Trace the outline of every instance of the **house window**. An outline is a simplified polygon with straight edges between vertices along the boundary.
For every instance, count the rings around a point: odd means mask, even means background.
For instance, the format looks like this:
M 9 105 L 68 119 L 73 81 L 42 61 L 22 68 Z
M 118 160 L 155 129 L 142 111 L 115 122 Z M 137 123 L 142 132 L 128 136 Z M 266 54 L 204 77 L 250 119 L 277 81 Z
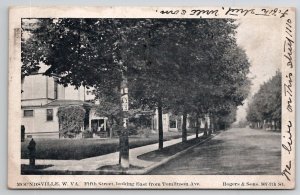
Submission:
M 170 128 L 177 128 L 176 125 L 176 121 L 175 120 L 171 120 L 170 123 Z
M 33 117 L 33 110 L 24 110 L 23 115 L 25 117 Z
M 53 109 L 47 109 L 47 121 L 53 121 Z
M 93 95 L 94 94 L 94 90 L 89 90 L 85 92 L 87 93 L 85 94 L 89 95 Z

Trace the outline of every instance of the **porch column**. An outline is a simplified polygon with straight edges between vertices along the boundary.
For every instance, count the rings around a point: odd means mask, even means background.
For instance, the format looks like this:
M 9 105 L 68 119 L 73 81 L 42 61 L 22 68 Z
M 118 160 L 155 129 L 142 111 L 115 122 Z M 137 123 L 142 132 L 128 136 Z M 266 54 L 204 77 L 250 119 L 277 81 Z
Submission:
M 108 130 L 106 128 L 106 124 L 107 120 L 108 119 L 104 118 L 104 131 Z

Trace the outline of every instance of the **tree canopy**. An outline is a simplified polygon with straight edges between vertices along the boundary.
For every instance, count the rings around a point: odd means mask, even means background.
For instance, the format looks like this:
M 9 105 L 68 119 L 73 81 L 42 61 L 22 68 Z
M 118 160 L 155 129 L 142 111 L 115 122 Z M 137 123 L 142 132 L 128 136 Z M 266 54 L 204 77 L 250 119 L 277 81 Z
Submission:
M 36 19 L 28 26 L 28 19 L 22 19 L 23 35 L 27 34 L 31 36 L 22 36 L 22 75 L 25 76 L 36 70 L 41 62 L 49 66 L 44 75 L 59 75 L 59 84 L 68 85 L 95 87 L 96 95 L 106 102 L 102 104 L 103 108 L 111 107 L 113 112 L 99 111 L 118 116 L 120 108 L 118 104 L 120 87 L 125 77 L 128 84 L 131 109 L 141 108 L 154 109 L 158 107 L 161 115 L 163 109 L 171 111 L 176 114 L 183 114 L 186 120 L 187 114 L 203 115 L 208 113 L 220 117 L 229 117 L 235 112 L 237 106 L 242 104 L 248 94 L 250 82 L 247 77 L 250 65 L 246 54 L 236 43 L 236 31 L 237 25 L 233 19 L 133 19 L 50 18 L 46 19 Z M 186 123 L 183 123 L 183 133 L 185 129 Z

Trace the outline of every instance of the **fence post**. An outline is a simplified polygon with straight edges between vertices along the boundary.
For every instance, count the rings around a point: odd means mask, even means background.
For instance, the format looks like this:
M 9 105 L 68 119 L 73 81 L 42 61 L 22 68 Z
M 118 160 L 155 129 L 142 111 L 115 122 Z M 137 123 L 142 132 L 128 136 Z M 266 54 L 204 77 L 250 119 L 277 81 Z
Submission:
M 32 138 L 28 146 L 29 154 L 29 165 L 33 167 L 35 166 L 36 149 L 36 143 L 33 138 Z
M 21 142 L 24 142 L 25 140 L 25 126 L 23 125 L 21 125 Z

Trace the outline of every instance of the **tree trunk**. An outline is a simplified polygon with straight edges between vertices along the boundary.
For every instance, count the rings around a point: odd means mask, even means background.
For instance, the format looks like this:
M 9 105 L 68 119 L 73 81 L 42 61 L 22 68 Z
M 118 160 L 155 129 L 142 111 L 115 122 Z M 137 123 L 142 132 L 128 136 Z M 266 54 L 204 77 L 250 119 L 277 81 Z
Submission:
M 119 125 L 121 123 L 122 125 L 121 134 L 119 138 L 120 149 L 119 156 L 119 163 L 122 169 L 128 169 L 130 165 L 129 160 L 129 144 L 128 133 L 129 135 L 128 126 L 128 109 L 129 108 L 125 109 L 123 108 L 122 117 L 123 118 L 119 121 Z M 127 102 L 128 100 L 128 94 L 125 93 L 124 90 L 127 86 L 127 83 L 125 82 L 123 83 L 121 83 L 121 89 L 123 88 L 122 93 L 121 91 L 121 96 L 126 97 L 127 94 Z M 122 106 L 123 107 L 122 103 L 122 98 L 120 102 Z M 125 78 L 124 80 L 126 80 Z M 127 106 L 128 107 L 128 103 Z
M 204 137 L 208 136 L 207 135 L 208 125 L 206 120 L 205 122 L 204 133 Z
M 184 112 L 183 115 L 182 130 L 182 142 L 186 142 L 187 140 L 187 129 L 186 125 L 187 121 L 187 113 Z
M 162 106 L 160 102 L 158 105 L 158 124 L 159 140 L 159 149 L 163 149 L 163 125 L 162 114 L 163 116 L 162 110 Z
M 198 134 L 199 134 L 200 123 L 199 122 L 199 116 L 197 113 L 196 120 L 196 138 L 200 137 L 199 136 Z
M 209 135 L 211 135 L 213 131 L 213 123 L 214 125 L 213 117 L 214 116 L 210 115 L 210 122 L 209 131 Z
M 128 130 L 125 126 L 122 130 L 120 137 L 120 149 L 119 158 L 119 162 L 122 168 L 129 168 L 129 145 L 128 134 Z
M 128 135 L 128 131 L 127 124 L 123 124 L 123 128 L 120 135 L 120 150 L 119 159 L 119 163 L 121 166 L 121 167 L 126 169 L 129 168 L 129 146 Z M 125 123 L 125 121 L 122 122 Z
M 112 125 L 110 125 L 109 132 L 110 139 L 112 139 L 113 135 L 113 129 Z

